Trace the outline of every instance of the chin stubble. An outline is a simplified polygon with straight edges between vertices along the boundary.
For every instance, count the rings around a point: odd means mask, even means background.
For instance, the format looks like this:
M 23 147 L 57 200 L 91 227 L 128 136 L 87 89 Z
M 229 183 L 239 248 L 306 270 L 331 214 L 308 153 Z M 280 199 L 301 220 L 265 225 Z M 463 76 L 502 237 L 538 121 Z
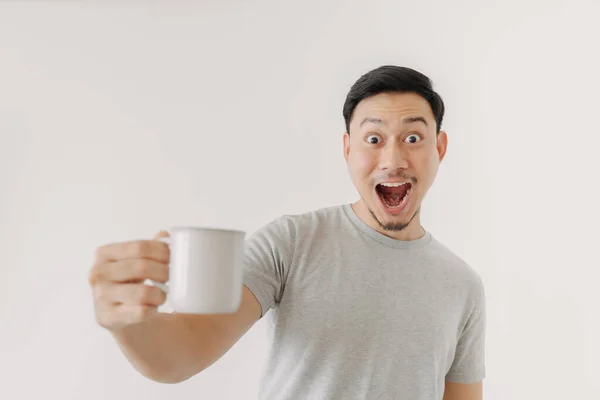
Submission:
M 373 211 L 369 208 L 369 211 L 372 216 L 377 223 L 378 223 L 381 228 L 387 231 L 395 231 L 395 232 L 404 230 L 412 221 L 419 212 L 420 212 L 421 207 L 419 204 L 419 206 L 407 223 L 392 223 L 384 224 L 378 219 Z

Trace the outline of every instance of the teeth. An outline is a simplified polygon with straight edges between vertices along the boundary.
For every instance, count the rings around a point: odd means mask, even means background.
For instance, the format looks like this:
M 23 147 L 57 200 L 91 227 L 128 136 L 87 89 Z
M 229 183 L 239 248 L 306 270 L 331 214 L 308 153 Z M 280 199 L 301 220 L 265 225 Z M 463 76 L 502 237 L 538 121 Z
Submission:
M 383 186 L 390 187 L 399 187 L 407 183 L 408 182 L 399 182 L 397 183 L 379 183 Z

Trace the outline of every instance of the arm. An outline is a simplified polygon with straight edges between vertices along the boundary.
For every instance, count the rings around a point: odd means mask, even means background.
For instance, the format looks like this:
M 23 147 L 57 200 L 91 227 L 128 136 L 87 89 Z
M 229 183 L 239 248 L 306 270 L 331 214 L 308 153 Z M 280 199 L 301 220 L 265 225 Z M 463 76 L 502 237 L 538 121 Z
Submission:
M 155 314 L 152 318 L 137 324 L 131 325 L 112 333 L 124 354 L 134 367 L 142 374 L 152 380 L 163 383 L 179 383 L 201 372 L 219 359 L 243 336 L 258 319 L 260 315 L 260 305 L 245 285 L 239 310 L 234 314 L 211 315 L 171 314 Z
M 485 292 L 482 280 L 480 278 L 474 291 L 472 308 L 456 346 L 455 356 L 452 364 L 446 376 L 446 385 L 443 400 L 482 400 L 482 382 L 485 376 L 485 351 L 486 311 Z
M 157 313 L 157 308 L 166 301 L 165 293 L 158 288 L 142 284 L 147 279 L 164 283 L 169 279 L 168 266 L 170 258 L 168 245 L 157 240 L 137 241 L 106 245 L 99 248 L 89 278 L 93 291 L 96 318 L 99 324 L 110 331 L 130 363 L 143 375 L 158 382 L 169 383 L 181 382 L 204 370 L 225 354 L 279 299 L 282 292 L 285 272 L 290 260 L 293 237 L 291 223 L 282 219 L 269 224 L 248 237 L 246 244 L 244 282 L 243 291 L 240 307 L 235 313 L 214 315 L 170 314 Z M 166 232 L 161 232 L 157 237 L 166 236 Z
M 90 272 L 89 281 L 93 290 L 96 321 L 111 333 L 127 358 L 137 370 L 147 377 L 158 382 L 173 383 L 182 381 L 202 371 L 221 357 L 261 317 L 261 306 L 250 290 L 244 285 L 240 306 L 235 313 L 214 315 L 171 314 L 159 313 L 157 308 L 166 301 L 166 294 L 158 288 L 142 284 L 146 278 L 165 283 L 169 278 L 168 266 L 170 258 L 168 245 L 156 240 L 145 240 L 107 245 L 98 249 L 94 266 Z
M 445 385 L 445 389 L 444 393 L 443 400 L 482 400 L 483 398 L 482 382 L 475 383 L 471 384 L 464 384 L 446 381 Z

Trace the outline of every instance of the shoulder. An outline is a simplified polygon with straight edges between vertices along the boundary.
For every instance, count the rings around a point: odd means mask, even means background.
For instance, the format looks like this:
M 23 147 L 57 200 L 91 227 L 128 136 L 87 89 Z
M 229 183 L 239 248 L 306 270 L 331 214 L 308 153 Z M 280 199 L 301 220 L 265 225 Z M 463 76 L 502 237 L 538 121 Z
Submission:
M 467 294 L 471 301 L 477 302 L 480 301 L 484 291 L 484 283 L 481 274 L 470 264 L 466 260 L 436 238 L 432 236 L 432 241 L 428 249 L 429 256 L 433 265 L 440 269 L 451 286 L 459 289 L 462 293 Z
M 332 222 L 341 211 L 334 207 L 328 207 L 295 214 L 284 214 L 272 219 L 247 235 L 245 242 L 245 251 L 249 265 L 262 265 L 271 263 L 288 268 L 293 264 L 296 255 L 311 248 L 316 243 L 320 243 L 328 230 L 332 229 Z
M 288 214 L 281 215 L 271 220 L 250 235 L 251 236 L 263 234 L 274 234 L 283 238 L 299 238 L 309 236 L 325 229 L 335 229 L 339 224 L 343 217 L 343 210 L 341 205 L 334 205 L 311 210 L 300 213 Z

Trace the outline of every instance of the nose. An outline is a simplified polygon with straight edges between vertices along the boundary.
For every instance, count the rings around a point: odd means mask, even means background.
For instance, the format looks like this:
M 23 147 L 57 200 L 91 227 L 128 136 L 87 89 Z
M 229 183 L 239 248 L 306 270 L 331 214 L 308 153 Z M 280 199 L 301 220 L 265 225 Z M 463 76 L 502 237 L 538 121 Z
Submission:
M 381 171 L 382 170 L 394 171 L 400 169 L 407 169 L 409 164 L 405 152 L 394 143 L 389 141 L 382 150 L 379 162 Z

